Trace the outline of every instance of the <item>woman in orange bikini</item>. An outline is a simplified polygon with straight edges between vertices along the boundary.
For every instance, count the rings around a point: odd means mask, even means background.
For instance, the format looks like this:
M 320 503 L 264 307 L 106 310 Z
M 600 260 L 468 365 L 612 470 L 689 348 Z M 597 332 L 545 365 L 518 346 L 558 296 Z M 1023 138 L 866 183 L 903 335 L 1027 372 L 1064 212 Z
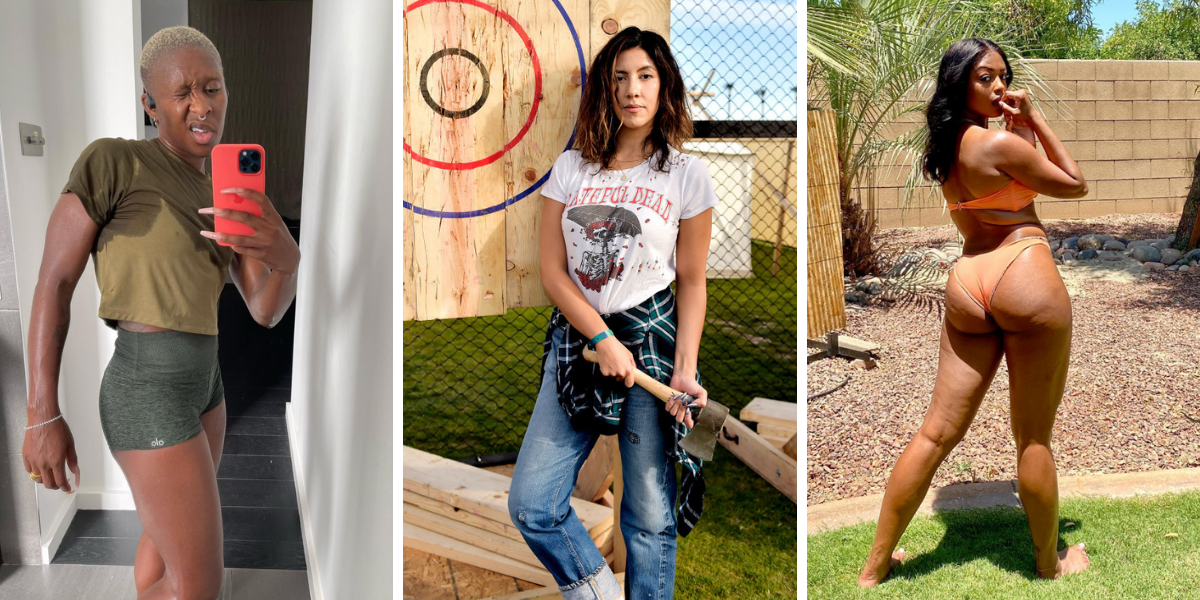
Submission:
M 1089 562 L 1081 544 L 1058 551 L 1058 495 L 1056 469 L 1050 447 L 1051 431 L 1067 376 L 1072 320 L 1070 301 L 1032 202 L 1037 193 L 1066 199 L 1085 196 L 1088 187 L 1078 166 L 1022 90 L 1009 90 L 1012 74 L 1005 52 L 987 39 L 962 39 L 951 46 L 942 58 L 935 92 L 927 108 L 929 135 L 924 158 L 925 175 L 940 184 L 955 223 L 966 241 L 945 293 L 946 313 L 941 333 L 938 370 L 930 407 L 920 428 L 898 460 L 886 487 L 873 546 L 858 582 L 861 587 L 875 586 L 903 559 L 904 551 L 892 552 L 927 492 L 936 470 L 967 431 L 1003 357 L 1009 369 L 1011 422 L 1017 449 L 1018 492 L 1031 530 L 1037 576 L 1050 579 L 1087 569 Z M 1004 117 L 1005 129 L 988 129 L 989 119 Z M 1039 140 L 1046 154 L 1036 149 Z

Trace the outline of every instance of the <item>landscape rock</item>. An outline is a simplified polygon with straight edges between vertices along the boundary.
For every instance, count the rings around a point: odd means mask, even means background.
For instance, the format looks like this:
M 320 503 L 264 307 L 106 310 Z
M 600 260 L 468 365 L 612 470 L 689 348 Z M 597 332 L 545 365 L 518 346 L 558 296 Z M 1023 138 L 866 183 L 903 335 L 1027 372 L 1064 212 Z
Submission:
M 1166 248 L 1161 251 L 1161 257 L 1160 262 L 1170 265 L 1173 264 L 1182 258 L 1182 252 L 1173 248 Z
M 1149 271 L 1153 271 L 1160 272 L 1166 270 L 1166 265 L 1160 262 L 1145 262 L 1143 266 Z
M 1101 250 L 1116 251 L 1122 251 L 1126 249 L 1126 244 L 1117 240 L 1109 240 L 1104 243 Z
M 1063 240 L 1062 245 L 1067 248 L 1073 250 L 1078 250 L 1078 243 L 1079 237 L 1069 237 Z
M 1131 251 L 1130 256 L 1136 260 L 1143 262 L 1158 262 L 1161 258 L 1161 253 L 1159 249 L 1153 246 L 1137 246 Z
M 1078 243 L 1078 248 L 1082 250 L 1098 250 L 1102 248 L 1105 242 L 1100 236 L 1093 234 L 1088 234 L 1079 238 Z
M 1098 257 L 1098 252 L 1093 249 L 1088 249 L 1080 252 L 1077 257 L 1080 260 L 1087 260 L 1094 259 Z

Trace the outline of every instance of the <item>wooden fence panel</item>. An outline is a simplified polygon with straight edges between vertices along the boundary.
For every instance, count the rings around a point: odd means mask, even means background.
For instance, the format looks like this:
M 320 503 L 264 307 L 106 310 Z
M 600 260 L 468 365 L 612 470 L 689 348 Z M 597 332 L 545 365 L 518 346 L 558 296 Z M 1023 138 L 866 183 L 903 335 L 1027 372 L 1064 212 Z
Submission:
M 807 112 L 808 134 L 807 235 L 807 338 L 819 338 L 829 331 L 845 327 L 846 321 L 842 276 L 842 246 L 839 192 L 839 175 L 833 112 L 825 110 L 811 110 Z

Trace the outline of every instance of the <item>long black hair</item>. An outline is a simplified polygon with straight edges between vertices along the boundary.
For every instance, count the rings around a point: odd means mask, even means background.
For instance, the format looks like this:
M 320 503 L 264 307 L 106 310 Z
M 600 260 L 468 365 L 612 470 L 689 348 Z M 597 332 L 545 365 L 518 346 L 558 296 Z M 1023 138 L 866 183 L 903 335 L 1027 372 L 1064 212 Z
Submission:
M 923 158 L 923 168 L 925 177 L 940 184 L 945 183 L 957 159 L 958 149 L 958 135 L 964 118 L 971 74 L 978 63 L 988 52 L 997 52 L 1005 63 L 1005 83 L 1010 86 L 1012 79 L 1012 72 L 1006 53 L 992 41 L 980 38 L 968 38 L 957 41 L 948 48 L 941 60 L 935 91 L 927 106 L 926 116 L 929 133 Z

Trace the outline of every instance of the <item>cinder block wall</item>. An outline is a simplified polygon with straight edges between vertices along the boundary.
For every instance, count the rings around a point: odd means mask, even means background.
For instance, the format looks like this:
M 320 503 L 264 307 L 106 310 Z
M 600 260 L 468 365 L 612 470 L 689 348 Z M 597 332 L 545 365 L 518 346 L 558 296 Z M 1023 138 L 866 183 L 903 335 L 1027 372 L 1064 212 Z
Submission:
M 1030 60 L 1062 105 L 1058 107 L 1044 100 L 1039 104 L 1050 125 L 1080 165 L 1089 184 L 1089 194 L 1082 199 L 1068 200 L 1039 196 L 1036 203 L 1039 215 L 1045 219 L 1086 218 L 1115 213 L 1126 214 L 1180 212 L 1191 181 L 1190 169 L 1200 147 L 1200 61 L 1112 61 Z M 919 193 L 904 211 L 901 206 L 907 166 L 878 174 L 872 190 L 881 227 L 935 226 L 951 222 L 939 192 L 931 197 Z M 897 133 L 914 126 L 910 123 L 895 123 L 890 129 Z M 1028 83 L 1016 80 L 1013 88 L 1026 89 Z M 912 121 L 923 120 L 923 115 L 915 115 Z

